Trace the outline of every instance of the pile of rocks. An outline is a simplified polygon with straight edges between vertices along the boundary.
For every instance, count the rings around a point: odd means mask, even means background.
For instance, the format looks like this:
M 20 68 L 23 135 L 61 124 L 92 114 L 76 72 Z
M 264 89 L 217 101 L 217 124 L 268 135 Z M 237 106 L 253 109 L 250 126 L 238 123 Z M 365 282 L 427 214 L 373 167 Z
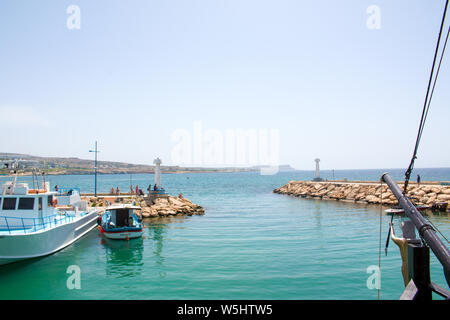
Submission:
M 380 204 L 380 203 L 390 205 L 397 204 L 397 200 L 390 190 L 387 185 L 374 182 L 370 183 L 334 182 L 290 181 L 289 183 L 273 191 L 275 193 L 284 194 L 302 197 L 313 197 L 323 199 L 343 200 L 347 201 Z M 433 205 L 445 203 L 450 207 L 450 186 L 434 185 L 419 185 L 410 185 L 408 189 L 407 195 L 413 198 L 416 204 L 433 206 Z M 401 182 L 398 187 L 403 188 Z
M 160 216 L 179 215 L 177 214 L 186 215 L 202 215 L 205 213 L 204 208 L 198 205 L 193 203 L 189 200 L 185 198 L 181 198 L 172 196 L 169 196 L 164 198 L 156 198 L 152 203 L 149 201 L 144 199 L 139 204 L 142 208 L 142 213 L 143 217 L 155 217 Z
M 140 206 L 142 209 L 142 216 L 145 218 L 162 216 L 181 215 L 203 215 L 205 212 L 204 208 L 196 204 L 185 198 L 170 196 L 159 198 L 152 200 L 146 197 L 133 196 L 135 197 L 131 197 L 117 198 L 113 203 L 134 204 Z M 100 198 L 90 197 L 88 201 L 90 207 L 97 207 L 100 211 L 104 211 L 105 206 L 105 199 Z

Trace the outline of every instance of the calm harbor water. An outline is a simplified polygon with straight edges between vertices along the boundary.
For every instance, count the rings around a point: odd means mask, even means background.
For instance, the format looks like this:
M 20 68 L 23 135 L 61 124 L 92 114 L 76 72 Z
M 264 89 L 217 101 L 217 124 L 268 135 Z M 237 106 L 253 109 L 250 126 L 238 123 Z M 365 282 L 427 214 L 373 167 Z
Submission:
M 72 245 L 50 256 L 21 262 L 0 267 L 0 299 L 377 299 L 377 291 L 367 288 L 368 266 L 378 265 L 380 214 L 380 206 L 304 199 L 275 194 L 271 191 L 291 180 L 311 179 L 313 171 L 283 172 L 272 176 L 262 176 L 257 173 L 166 174 L 161 177 L 167 192 L 177 196 L 181 191 L 184 196 L 203 206 L 206 212 L 204 216 L 159 218 L 146 221 L 145 237 L 127 242 L 104 240 L 95 229 Z M 400 271 L 401 261 L 398 248 L 391 241 L 387 258 L 384 254 L 384 244 L 387 234 L 389 218 L 383 215 L 382 222 L 381 299 L 398 299 L 403 290 L 403 282 Z M 336 179 L 346 178 L 350 180 L 378 180 L 382 172 L 390 171 L 395 179 L 402 180 L 403 170 L 343 170 L 333 172 Z M 52 186 L 79 187 L 82 192 L 93 191 L 93 176 L 49 176 Z M 105 192 L 118 186 L 122 191 L 129 191 L 130 175 L 102 175 L 98 176 L 99 192 Z M 417 169 L 423 180 L 450 180 L 450 169 Z M 428 218 L 450 239 L 450 218 L 445 214 L 428 213 Z M 66 284 L 70 274 L 65 272 L 70 265 L 80 266 L 81 274 L 81 288 L 70 290 Z M 440 265 L 432 254 L 432 280 L 442 286 L 447 287 Z M 153 182 L 153 174 L 131 175 L 132 184 L 144 189 Z M 325 178 L 332 178 L 332 171 L 321 173 Z M 25 177 L 19 180 L 31 183 L 31 178 Z M 399 233 L 400 219 L 395 221 Z M 8 179 L 0 176 L 0 183 Z

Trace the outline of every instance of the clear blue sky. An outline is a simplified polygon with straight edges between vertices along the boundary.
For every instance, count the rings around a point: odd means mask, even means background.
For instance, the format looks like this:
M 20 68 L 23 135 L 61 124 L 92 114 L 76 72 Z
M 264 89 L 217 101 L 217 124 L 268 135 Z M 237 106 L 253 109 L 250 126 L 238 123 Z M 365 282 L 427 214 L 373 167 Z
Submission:
M 192 131 L 194 121 L 201 121 L 204 129 L 278 129 L 280 134 L 279 162 L 300 169 L 314 169 L 314 158 L 320 157 L 322 169 L 381 168 L 402 168 L 408 165 L 414 144 L 445 0 L 391 1 L 206 0 L 134 1 L 90 1 L 0 1 L 0 125 L 4 134 L 0 141 L 0 152 L 14 152 L 45 156 L 73 156 L 88 159 L 94 157 L 89 151 L 97 139 L 101 152 L 98 159 L 150 164 L 157 155 L 163 159 L 163 164 L 171 164 L 172 134 L 177 128 Z M 450 167 L 449 129 L 450 111 L 450 52 L 446 53 L 415 167 Z M 81 29 L 69 30 L 66 25 L 68 5 L 78 5 L 81 11 Z M 377 30 L 367 28 L 366 22 L 370 15 L 366 11 L 371 4 L 380 7 L 381 28 Z

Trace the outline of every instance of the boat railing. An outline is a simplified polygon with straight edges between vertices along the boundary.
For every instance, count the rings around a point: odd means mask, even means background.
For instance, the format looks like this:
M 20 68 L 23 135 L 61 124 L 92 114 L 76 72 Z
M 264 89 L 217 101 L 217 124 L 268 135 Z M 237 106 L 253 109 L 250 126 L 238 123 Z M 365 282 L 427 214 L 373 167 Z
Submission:
M 152 190 L 150 191 L 152 195 L 153 194 L 166 194 L 165 190 L 164 190 L 158 189 L 160 190 Z
M 57 195 L 58 196 L 65 196 L 69 195 L 69 192 L 73 191 L 77 191 L 81 196 L 81 192 L 79 188 L 73 187 L 61 187 L 63 188 L 58 187 L 57 191 L 56 189 Z
M 30 233 L 47 229 L 53 228 L 57 226 L 65 224 L 74 220 L 76 216 L 67 214 L 55 214 L 53 215 L 47 216 L 40 218 L 30 218 L 12 217 L 0 216 L 0 231 L 6 231 L 10 234 L 18 232 L 19 233 Z

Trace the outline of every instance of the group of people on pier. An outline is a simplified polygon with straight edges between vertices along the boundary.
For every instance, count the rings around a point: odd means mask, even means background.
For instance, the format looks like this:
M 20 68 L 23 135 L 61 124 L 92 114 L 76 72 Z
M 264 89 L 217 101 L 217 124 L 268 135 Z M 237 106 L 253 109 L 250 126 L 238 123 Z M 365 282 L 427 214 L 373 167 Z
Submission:
M 133 186 L 130 186 L 130 194 L 134 194 L 143 196 L 144 194 L 144 193 L 141 188 L 140 190 L 138 185 L 136 185 L 134 189 Z M 154 186 L 150 185 L 149 186 L 146 190 L 150 193 L 153 189 L 153 191 L 164 191 L 164 187 L 158 187 L 155 183 Z M 119 187 L 116 187 L 115 190 L 113 186 L 110 190 L 110 194 L 113 195 L 120 195 L 120 191 Z
M 157 184 L 154 184 L 153 189 L 153 191 L 164 191 L 164 187 L 160 186 L 162 187 L 158 187 Z M 152 191 L 152 187 L 150 184 L 149 187 L 148 186 L 147 190 L 150 194 L 151 189 Z
M 113 195 L 120 195 L 120 191 L 119 186 L 118 188 L 117 186 L 115 191 L 113 186 L 110 191 L 110 194 Z

